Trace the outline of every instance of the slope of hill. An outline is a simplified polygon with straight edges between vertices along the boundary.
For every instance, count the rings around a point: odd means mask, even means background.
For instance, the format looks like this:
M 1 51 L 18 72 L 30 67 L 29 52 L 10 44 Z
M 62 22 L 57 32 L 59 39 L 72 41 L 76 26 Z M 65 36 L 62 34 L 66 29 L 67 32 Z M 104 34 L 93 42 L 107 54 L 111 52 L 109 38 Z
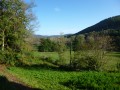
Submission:
M 111 17 L 107 19 L 103 20 L 98 23 L 83 30 L 79 32 L 74 34 L 75 35 L 84 34 L 88 35 L 92 32 L 96 32 L 100 34 L 101 35 L 105 34 L 103 35 L 109 35 L 112 39 L 113 41 L 112 42 L 114 45 L 116 51 L 120 51 L 120 15 L 112 17 Z
M 103 20 L 98 23 L 83 30 L 77 33 L 74 34 L 76 35 L 83 34 L 95 31 L 96 32 L 98 32 L 104 30 L 109 30 L 107 29 L 112 30 L 119 30 L 120 28 L 120 15 L 112 17 L 111 17 L 107 19 Z

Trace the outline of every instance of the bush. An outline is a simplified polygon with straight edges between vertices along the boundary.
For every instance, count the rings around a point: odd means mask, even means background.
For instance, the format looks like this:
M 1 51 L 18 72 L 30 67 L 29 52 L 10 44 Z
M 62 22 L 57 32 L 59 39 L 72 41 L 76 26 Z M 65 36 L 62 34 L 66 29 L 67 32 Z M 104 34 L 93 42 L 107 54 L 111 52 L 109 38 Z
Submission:
M 91 56 L 86 56 L 76 59 L 72 62 L 73 66 L 75 69 L 86 70 L 97 70 L 95 71 L 99 70 L 100 66 L 98 61 L 95 57 Z
M 91 50 L 87 51 L 83 51 L 75 52 L 74 59 L 73 57 L 72 64 L 72 68 L 79 70 L 91 70 L 100 71 L 105 69 L 103 68 L 105 63 L 107 63 L 104 61 L 106 61 L 104 57 L 105 55 L 100 54 L 104 52 L 101 51 L 98 51 L 98 52 Z
M 0 64 L 5 64 L 13 66 L 21 66 L 27 63 L 24 63 L 29 60 L 29 64 L 30 62 L 30 60 L 34 59 L 34 55 L 33 57 L 32 53 L 27 52 L 26 54 L 24 51 L 24 54 L 22 54 L 19 52 L 20 53 L 16 52 L 15 52 L 11 50 L 7 51 L 9 50 L 4 50 L 6 51 L 0 51 Z
M 9 64 L 10 65 L 14 65 L 15 63 L 16 58 L 14 57 L 16 57 L 16 53 L 7 51 L 0 51 L 0 63 Z

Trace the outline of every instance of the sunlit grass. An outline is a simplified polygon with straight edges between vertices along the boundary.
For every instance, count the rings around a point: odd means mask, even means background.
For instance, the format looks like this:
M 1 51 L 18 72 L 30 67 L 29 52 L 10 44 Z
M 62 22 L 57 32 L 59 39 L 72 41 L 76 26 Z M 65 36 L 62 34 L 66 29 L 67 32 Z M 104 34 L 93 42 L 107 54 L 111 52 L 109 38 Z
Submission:
M 22 67 L 10 67 L 8 70 L 8 71 L 16 76 L 24 82 L 30 86 L 34 87 L 35 88 L 39 88 L 45 90 L 73 90 L 68 86 L 64 85 L 64 83 L 70 81 L 68 80 L 73 80 L 74 83 L 74 78 L 76 81 L 77 77 L 81 77 L 82 74 L 84 78 L 85 74 L 87 79 L 88 76 L 88 79 L 93 80 L 96 82 L 94 78 L 92 79 L 90 79 L 94 74 L 103 77 L 101 76 L 104 75 L 109 75 L 114 78 L 115 75 L 119 76 L 120 74 L 120 73 L 115 73 L 99 72 L 94 72 L 88 71 L 84 72 L 76 71 L 67 71 L 61 70 L 55 65 L 51 63 L 41 59 L 41 57 L 51 57 L 52 60 L 54 60 L 58 59 L 58 54 L 55 52 L 32 52 L 34 58 L 35 59 L 31 60 L 30 66 Z M 120 60 L 120 53 L 112 52 L 110 53 L 108 53 L 106 57 L 107 61 L 106 66 L 105 64 L 105 69 L 109 71 L 116 71 L 116 65 Z M 66 59 L 69 63 L 69 52 L 65 52 Z M 108 82 L 107 81 L 107 80 L 108 79 L 104 79 L 104 83 Z M 105 78 L 107 77 L 105 76 L 103 76 Z M 118 85 L 116 86 L 119 86 L 119 82 Z M 95 85 L 97 84 L 95 83 L 94 83 Z M 73 86 L 75 87 L 74 84 Z M 75 88 L 74 90 L 76 90 Z M 84 82 L 84 79 L 83 80 Z M 76 84 L 77 86 L 77 83 Z
M 116 64 L 119 63 L 120 63 L 120 52 L 111 52 L 107 53 L 107 55 L 105 57 L 105 69 L 108 70 L 112 70 L 110 71 L 118 70 L 116 68 Z M 39 57 L 51 57 L 49 58 L 53 61 L 57 61 L 59 58 L 58 53 L 56 52 L 32 52 L 35 57 L 36 57 L 38 58 L 32 61 L 33 62 L 34 61 L 36 63 L 43 63 L 43 60 Z M 68 64 L 70 63 L 70 53 L 71 52 L 68 51 L 64 52 L 64 55 L 65 63 Z M 71 53 L 74 54 L 74 52 Z M 45 59 L 44 61 L 46 61 Z
M 48 69 L 47 71 L 47 69 L 33 68 L 26 69 L 22 68 L 11 67 L 9 71 L 10 72 L 14 74 L 23 81 L 27 84 L 35 88 L 38 88 L 46 90 L 70 90 L 69 88 L 61 84 L 61 83 L 66 81 L 70 79 L 71 77 L 75 77 L 80 75 L 82 73 L 80 72 L 73 72 L 61 71 Z
M 83 89 L 85 87 L 85 85 L 90 84 L 92 85 L 92 83 L 94 83 L 93 88 L 94 88 L 94 85 L 97 85 L 98 88 L 100 88 L 98 84 L 99 84 L 97 80 L 101 80 L 100 84 L 102 85 L 102 87 L 105 87 L 103 85 L 105 84 L 107 85 L 108 82 L 108 79 L 110 81 L 110 86 L 111 84 L 114 84 L 114 82 L 112 83 L 113 80 L 115 81 L 115 84 L 117 85 L 118 88 L 120 86 L 119 83 L 120 81 L 119 81 L 120 79 L 117 79 L 117 78 L 120 78 L 120 73 L 107 73 L 107 72 L 91 72 L 90 70 L 89 72 L 75 72 L 75 71 L 73 72 L 72 71 L 71 72 L 70 71 L 68 72 L 68 71 L 59 71 L 59 70 L 53 70 L 53 69 L 41 69 L 41 68 L 36 68 L 36 67 L 28 67 L 28 68 L 16 68 L 16 67 L 12 67 L 9 70 L 10 73 L 14 74 L 16 76 L 21 79 L 21 80 L 27 84 L 35 88 L 43 89 L 43 90 L 73 90 L 73 88 L 71 88 L 71 86 L 68 85 L 72 84 L 73 86 L 72 87 L 75 87 L 76 89 L 74 89 L 74 90 L 78 89 L 76 88 L 77 87 L 77 85 L 80 87 L 78 84 L 79 84 L 79 82 L 82 82 L 84 84 Z M 70 83 L 69 81 L 71 80 L 71 81 L 74 81 Z M 65 83 L 68 82 L 67 85 Z M 104 82 L 104 84 L 101 83 Z M 76 80 L 78 80 L 78 82 Z M 89 83 L 88 81 L 90 81 Z M 85 82 L 87 82 L 86 84 Z M 81 85 L 81 87 L 83 86 Z M 94 81 L 94 82 L 91 81 Z M 100 76 L 98 77 L 98 76 Z M 96 79 L 96 78 L 98 78 Z M 83 80 L 81 81 L 81 80 Z M 75 83 L 74 82 L 75 81 Z M 76 83 L 76 85 L 75 84 Z M 79 79 L 78 79 L 79 78 Z M 80 80 L 80 81 L 79 80 Z M 86 81 L 87 80 L 87 81 Z M 72 83 L 73 83 L 73 84 Z M 75 85 L 75 86 L 74 85 Z M 87 87 L 87 86 L 86 86 Z M 96 86 L 95 86 L 96 87 Z M 114 86 L 113 87 L 114 87 Z

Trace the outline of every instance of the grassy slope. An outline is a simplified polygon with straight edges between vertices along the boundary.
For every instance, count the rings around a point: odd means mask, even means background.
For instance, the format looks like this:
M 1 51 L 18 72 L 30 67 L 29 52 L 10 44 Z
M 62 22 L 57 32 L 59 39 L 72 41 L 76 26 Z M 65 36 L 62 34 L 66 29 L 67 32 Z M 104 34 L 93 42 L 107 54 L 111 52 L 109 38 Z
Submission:
M 36 66 L 32 66 L 31 64 L 31 67 L 26 67 L 22 68 L 18 67 L 11 67 L 8 71 L 13 74 L 15 75 L 27 84 L 35 88 L 39 88 L 45 90 L 69 90 L 71 89 L 67 87 L 62 84 L 63 82 L 67 82 L 69 80 L 73 77 L 76 77 L 81 75 L 82 74 L 87 73 L 85 72 L 74 72 L 62 71 L 55 69 L 49 69 L 40 65 Z M 111 69 L 114 65 L 115 67 L 116 62 L 120 60 L 120 53 L 114 53 L 116 52 L 108 54 L 109 65 L 106 65 L 107 70 L 108 69 Z M 37 56 L 34 57 L 49 56 L 49 54 L 52 58 L 56 58 L 58 57 L 56 53 L 47 52 L 45 53 L 40 53 L 40 54 L 36 52 L 33 54 Z M 40 60 L 34 60 L 34 65 L 35 63 L 37 64 L 41 64 L 42 62 L 42 64 L 45 63 Z M 52 64 L 46 63 L 47 64 L 51 65 Z M 114 76 L 114 73 L 111 74 Z M 88 74 L 89 76 L 89 71 Z M 55 68 L 57 68 L 56 66 Z
M 59 71 L 49 70 L 37 68 L 31 68 L 27 69 L 12 67 L 11 69 L 10 67 L 10 72 L 16 75 L 17 76 L 26 83 L 34 87 L 34 88 L 38 88 L 46 90 L 68 90 L 70 89 L 66 87 L 61 84 L 62 82 L 66 82 L 68 80 L 72 77 L 75 77 L 80 75 L 82 73 L 80 72 L 73 72 Z
M 31 68 L 27 69 L 12 67 L 11 69 L 10 67 L 10 72 L 14 74 L 18 77 L 23 81 L 29 85 L 35 88 L 37 88 L 45 90 L 71 90 L 71 88 L 69 88 L 62 84 L 65 82 L 67 82 L 73 78 L 73 81 L 75 78 L 75 81 L 79 79 L 79 78 L 76 77 L 81 77 L 81 75 L 83 79 L 80 80 L 85 84 L 86 80 L 88 81 L 92 83 L 93 83 L 93 80 L 95 85 L 97 83 L 96 78 L 95 78 L 93 77 L 95 74 L 95 77 L 97 76 L 100 76 L 100 78 L 98 77 L 97 80 L 101 80 L 101 82 L 107 83 L 107 81 L 110 81 L 110 82 L 114 80 L 115 80 L 116 76 L 116 75 L 120 77 L 120 73 L 106 73 L 104 74 L 104 72 L 75 72 L 59 71 L 50 70 L 35 68 Z M 120 83 L 120 80 L 119 82 L 117 78 L 117 83 L 114 84 Z M 109 80 L 108 76 L 110 76 L 110 80 Z M 83 74 L 85 77 L 83 78 Z M 78 85 L 79 87 L 79 84 L 75 84 Z M 101 76 L 102 77 L 102 81 L 101 78 Z M 85 81 L 84 78 L 86 79 Z M 101 75 L 105 75 L 103 76 Z M 92 76 L 92 79 L 91 77 Z M 111 79 L 112 77 L 112 80 Z M 68 85 L 69 87 L 69 84 Z M 73 85 L 74 87 L 74 84 Z M 119 85 L 120 87 L 120 84 Z

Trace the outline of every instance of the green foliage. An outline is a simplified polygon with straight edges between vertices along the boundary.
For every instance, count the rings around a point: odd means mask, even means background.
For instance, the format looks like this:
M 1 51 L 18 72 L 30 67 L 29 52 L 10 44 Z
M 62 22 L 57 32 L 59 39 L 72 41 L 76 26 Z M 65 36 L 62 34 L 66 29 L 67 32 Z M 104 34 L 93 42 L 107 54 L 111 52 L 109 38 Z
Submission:
M 92 50 L 94 51 L 88 50 L 87 51 L 83 51 L 75 52 L 74 59 L 73 57 L 72 64 L 72 68 L 75 70 L 92 70 L 99 71 L 104 70 L 104 65 L 105 65 L 107 60 L 106 59 L 104 53 L 103 55 L 103 51 L 97 50 L 98 51 Z
M 89 34 L 89 36 L 84 37 L 86 36 L 82 35 L 76 36 L 75 40 L 74 41 L 73 47 L 74 53 L 74 57 L 72 61 L 72 67 L 73 69 L 86 70 L 95 70 L 99 71 L 104 69 L 102 68 L 106 62 L 108 60 L 105 60 L 106 52 L 107 49 L 111 47 L 110 42 L 111 38 L 110 40 L 109 36 L 104 36 L 103 34 L 103 36 L 93 32 L 94 33 Z
M 57 89 L 64 90 L 77 90 L 80 85 L 76 83 L 71 85 L 72 82 L 74 82 L 75 79 L 77 83 L 78 78 L 79 76 L 79 81 L 82 81 L 84 85 L 83 86 L 84 88 L 88 88 L 86 85 L 93 87 L 91 88 L 96 88 L 101 90 L 101 88 L 105 88 L 109 86 L 110 86 L 110 90 L 112 88 L 111 84 L 113 85 L 113 89 L 115 87 L 119 87 L 120 83 L 120 79 L 119 79 L 120 74 L 119 72 L 117 73 L 113 72 L 115 73 L 92 72 L 85 72 L 71 71 L 70 68 L 68 70 L 70 71 L 64 71 L 65 68 L 62 68 L 62 70 L 57 66 L 53 64 L 51 64 L 51 62 L 55 62 L 59 57 L 57 52 L 33 52 L 29 53 L 25 53 L 29 55 L 29 54 L 32 55 L 32 59 L 27 59 L 26 64 L 27 62 L 28 66 L 22 67 L 11 67 L 6 71 L 8 71 L 19 78 L 28 85 L 29 85 L 32 87 L 47 90 L 59 90 Z M 109 58 L 106 64 L 104 65 L 108 65 L 107 69 L 109 69 L 109 71 L 114 71 L 111 69 L 115 68 L 116 66 L 116 64 L 119 60 L 120 53 L 114 52 L 112 52 L 106 55 L 109 57 Z M 66 61 L 67 59 L 69 64 L 69 52 L 65 52 L 64 54 L 66 58 Z M 67 82 L 71 80 L 72 81 L 71 83 L 65 84 Z M 104 83 L 105 85 L 104 87 L 101 83 Z M 98 83 L 100 83 L 100 86 L 99 88 Z M 73 51 L 72 54 L 74 54 Z M 108 85 L 108 86 L 106 85 L 107 83 Z M 119 88 L 116 89 L 119 90 Z M 85 51 L 84 54 L 86 53 Z M 109 81 L 111 82 L 106 82 Z M 115 81 L 115 85 L 114 83 Z M 109 89 L 108 87 L 107 89 Z M 83 56 L 83 53 L 82 54 Z M 114 67 L 113 66 L 114 64 Z
M 66 42 L 64 37 L 58 37 L 60 38 L 55 38 L 55 41 L 53 38 L 53 40 L 49 38 L 41 38 L 40 40 L 40 44 L 38 46 L 38 51 L 43 52 L 62 52 L 66 50 Z
M 78 37 L 77 35 L 73 41 L 73 46 L 72 44 L 73 48 L 73 51 L 77 51 L 85 49 L 85 36 L 83 35 L 78 35 Z
M 15 53 L 7 51 L 5 51 L 1 52 L 0 60 L 1 58 L 0 63 L 5 64 L 5 63 L 8 64 L 12 64 L 14 62 L 16 54 L 15 56 Z
M 32 12 L 26 12 L 32 8 L 29 8 L 28 3 L 27 5 L 24 1 L 20 0 L 11 0 L 13 1 L 7 0 L 1 0 L 0 3 L 0 23 L 1 21 L 0 26 L 0 51 L 1 49 L 0 53 L 4 56 L 2 58 L 0 57 L 1 62 L 7 63 L 8 64 L 12 64 L 13 66 L 14 62 L 16 62 L 18 61 L 15 61 L 17 56 L 22 53 L 23 55 L 24 51 L 27 51 L 29 46 L 27 39 L 30 33 L 28 33 L 29 29 L 30 29 L 29 26 L 31 22 L 32 16 Z
M 82 90 L 80 89 L 85 90 L 106 90 L 111 89 L 109 90 L 114 89 L 116 89 L 114 90 L 120 89 L 120 83 L 119 85 L 120 81 L 120 78 L 119 73 L 104 73 L 100 72 L 102 73 L 98 72 L 86 72 L 81 74 L 77 77 L 74 77 L 69 80 L 63 84 L 69 87 L 73 90 L 78 90 L 78 89 Z
M 60 36 L 62 37 L 57 38 L 57 43 L 56 41 L 57 45 L 56 48 L 56 52 L 61 53 L 65 51 L 66 51 L 66 42 L 65 37 Z
M 66 59 L 65 52 L 58 52 L 59 59 L 55 62 L 57 65 L 66 65 Z
M 71 72 L 59 71 L 58 69 L 58 71 L 50 69 L 39 68 L 40 66 L 38 67 L 34 67 L 22 68 L 18 68 L 14 67 L 10 68 L 10 70 L 9 71 L 14 74 L 27 84 L 35 88 L 37 88 L 45 90 L 51 90 L 49 89 L 54 90 L 59 90 L 57 89 L 64 90 L 70 90 L 70 89 L 60 84 L 60 82 L 62 82 L 66 80 L 70 79 L 71 76 L 77 76 L 81 73 Z
M 60 36 L 62 37 L 57 38 L 57 43 L 56 52 L 58 53 L 59 59 L 55 62 L 59 65 L 65 65 L 66 60 L 65 59 L 65 54 L 64 56 L 66 49 L 66 44 L 65 37 Z
M 60 61 L 59 56 L 60 55 L 56 52 L 33 52 L 29 53 L 23 57 L 24 63 L 29 64 L 27 65 L 36 64 L 42 64 L 46 63 L 56 65 L 58 66 L 61 65 L 65 68 L 62 69 L 75 70 L 89 70 L 106 71 L 117 71 L 116 65 L 117 65 L 118 62 L 119 64 L 120 53 L 116 52 L 105 53 L 105 56 L 103 52 L 104 51 L 93 51 L 87 50 L 89 51 L 84 51 L 76 52 L 76 53 L 72 51 L 72 64 L 70 65 L 69 66 L 70 62 L 70 56 L 69 51 L 64 52 L 63 56 L 62 56 L 64 61 Z M 27 56 L 32 56 L 30 57 L 25 57 Z
M 40 38 L 40 45 L 38 47 L 38 51 L 43 52 L 51 52 L 56 51 L 56 46 L 57 44 L 53 41 L 51 41 L 51 40 L 47 38 L 47 39 L 42 38 L 41 40 Z

